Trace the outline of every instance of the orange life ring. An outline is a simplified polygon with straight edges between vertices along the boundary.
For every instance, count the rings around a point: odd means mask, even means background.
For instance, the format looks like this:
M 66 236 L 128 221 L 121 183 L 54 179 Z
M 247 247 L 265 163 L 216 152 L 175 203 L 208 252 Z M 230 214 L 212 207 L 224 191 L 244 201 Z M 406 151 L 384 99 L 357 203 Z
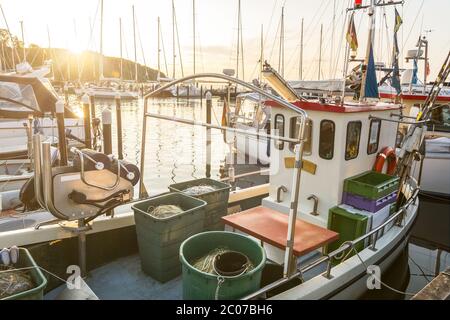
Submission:
M 377 156 L 374 166 L 373 170 L 381 173 L 383 169 L 385 161 L 387 160 L 388 161 L 387 174 L 392 175 L 394 174 L 396 169 L 397 163 L 397 158 L 394 149 L 390 147 L 386 147 L 381 150 L 381 151 Z

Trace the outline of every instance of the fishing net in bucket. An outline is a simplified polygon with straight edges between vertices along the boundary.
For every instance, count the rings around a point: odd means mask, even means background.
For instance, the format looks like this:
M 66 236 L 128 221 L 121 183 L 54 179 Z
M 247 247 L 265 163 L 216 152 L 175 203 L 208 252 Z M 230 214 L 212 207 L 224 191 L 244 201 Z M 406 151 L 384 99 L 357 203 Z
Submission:
M 205 185 L 201 185 L 189 187 L 183 190 L 182 192 L 187 195 L 192 196 L 198 196 L 207 193 L 215 191 L 218 189 L 216 186 L 211 185 L 207 185 L 203 184 Z
M 214 275 L 218 275 L 216 271 L 214 266 L 216 258 L 227 253 L 235 252 L 227 248 L 223 247 L 219 247 L 212 250 L 205 255 L 193 261 L 192 266 L 198 270 L 206 273 Z M 247 263 L 242 266 L 243 270 L 242 274 L 248 273 L 250 271 L 254 269 L 254 266 L 250 259 L 247 259 Z
M 151 206 L 147 209 L 147 213 L 157 218 L 168 218 L 179 214 L 183 212 L 184 212 L 183 209 L 178 206 L 172 205 L 162 205 L 155 207 Z
M 0 300 L 16 294 L 30 290 L 35 287 L 31 275 L 27 272 L 22 271 L 11 268 L 0 266 Z

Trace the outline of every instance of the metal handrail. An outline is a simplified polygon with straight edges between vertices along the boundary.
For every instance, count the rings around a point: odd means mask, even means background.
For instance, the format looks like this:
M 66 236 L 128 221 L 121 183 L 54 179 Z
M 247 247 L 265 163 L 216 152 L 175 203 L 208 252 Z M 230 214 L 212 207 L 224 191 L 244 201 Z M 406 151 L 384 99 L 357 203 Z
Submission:
M 287 237 L 287 244 L 285 254 L 285 264 L 283 272 L 284 277 L 289 277 L 294 270 L 293 265 L 294 260 L 293 256 L 293 252 L 295 233 L 295 226 L 297 214 L 302 168 L 303 154 L 305 138 L 306 126 L 308 118 L 306 111 L 281 98 L 269 93 L 262 89 L 235 78 L 220 74 L 204 73 L 206 74 L 200 74 L 188 76 L 174 81 L 154 91 L 149 93 L 144 96 L 144 116 L 141 146 L 141 160 L 140 164 L 141 174 L 144 178 L 146 144 L 147 122 L 147 117 L 160 116 L 148 113 L 148 100 L 152 97 L 169 88 L 179 83 L 198 78 L 219 78 L 246 88 L 258 93 L 261 95 L 298 114 L 301 120 L 298 136 L 295 149 L 295 161 L 294 172 L 292 182 L 292 190 L 290 202 L 289 217 Z M 142 177 L 140 182 L 140 197 L 146 197 L 145 186 Z M 194 125 L 205 125 L 199 122 L 188 121 Z M 244 130 L 245 135 L 250 133 Z M 258 136 L 261 134 L 255 134 Z
M 241 174 L 237 175 L 235 175 L 232 177 L 228 177 L 220 179 L 220 181 L 224 182 L 233 179 L 237 179 L 246 177 L 250 176 L 263 174 L 268 173 L 270 173 L 270 169 L 265 169 L 267 170 L 262 170 L 246 173 Z
M 146 116 L 163 120 L 167 120 L 185 124 L 202 126 L 208 128 L 221 130 L 225 130 L 228 132 L 240 133 L 245 134 L 250 136 L 254 136 L 264 138 L 279 140 L 298 144 L 300 141 L 297 139 L 280 136 L 267 134 L 258 132 L 253 132 L 248 130 L 226 127 L 225 126 L 209 124 L 194 120 L 184 119 L 180 118 L 161 115 L 153 113 L 146 113 Z
M 416 199 L 420 190 L 416 182 L 416 186 L 411 197 L 400 209 L 381 225 L 364 235 L 352 241 L 348 241 L 342 244 L 341 247 L 300 269 L 289 277 L 280 279 L 257 291 L 243 298 L 243 300 L 250 300 L 255 298 L 286 283 L 295 278 L 301 277 L 306 272 L 320 265 L 325 262 L 328 262 L 327 271 L 323 275 L 326 279 L 331 279 L 332 264 L 331 259 L 351 248 L 356 246 L 359 243 L 385 229 L 388 225 L 397 220 Z M 415 181 L 411 176 L 411 180 Z

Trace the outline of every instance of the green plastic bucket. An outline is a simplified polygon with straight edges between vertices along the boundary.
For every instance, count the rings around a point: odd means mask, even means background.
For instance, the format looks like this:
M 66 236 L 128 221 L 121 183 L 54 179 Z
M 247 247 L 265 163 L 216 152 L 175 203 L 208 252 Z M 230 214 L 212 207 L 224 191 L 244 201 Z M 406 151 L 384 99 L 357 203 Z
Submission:
M 223 216 L 227 215 L 229 195 L 231 187 L 230 185 L 222 182 L 207 178 L 203 178 L 170 185 L 169 190 L 173 192 L 182 192 L 187 189 L 196 186 L 207 185 L 214 186 L 216 190 L 193 196 L 208 203 L 205 209 L 204 231 L 224 231 L 224 224 L 221 219 Z
M 216 297 L 216 292 L 218 300 L 235 299 L 239 299 L 260 289 L 262 272 L 266 262 L 266 257 L 265 250 L 255 241 L 248 237 L 231 232 L 213 231 L 195 235 L 183 242 L 180 248 L 180 260 L 182 264 L 183 290 L 183 298 L 187 300 L 214 300 Z M 191 265 L 192 262 L 219 247 L 225 247 L 230 250 L 239 252 L 247 256 L 254 265 L 254 269 L 245 274 L 234 277 L 223 277 L 224 281 L 217 291 L 218 285 L 218 276 L 199 271 Z
M 33 289 L 26 291 L 4 298 L 3 300 L 43 300 L 44 290 L 47 284 L 47 280 L 34 260 L 28 250 L 24 248 L 19 248 L 19 258 L 18 262 L 13 266 L 17 269 L 33 267 L 28 270 L 35 286 Z
M 142 270 L 155 279 L 161 282 L 166 282 L 176 277 L 181 274 L 181 265 L 179 259 L 179 249 L 182 242 L 193 235 L 202 232 L 203 228 L 204 212 L 205 202 L 201 200 L 179 193 L 172 193 L 148 199 L 137 203 L 132 206 L 134 214 L 138 244 Z M 166 218 L 157 218 L 146 212 L 150 206 L 155 207 L 160 205 L 176 205 L 182 208 L 183 212 L 177 215 Z

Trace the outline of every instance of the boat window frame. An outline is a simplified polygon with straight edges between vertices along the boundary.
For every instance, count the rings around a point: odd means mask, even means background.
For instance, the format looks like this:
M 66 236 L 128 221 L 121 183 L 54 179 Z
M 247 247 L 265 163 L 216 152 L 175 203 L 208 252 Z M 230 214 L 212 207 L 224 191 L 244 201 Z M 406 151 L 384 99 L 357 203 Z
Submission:
M 358 158 L 360 149 L 361 138 L 362 130 L 362 121 L 358 120 L 352 120 L 354 121 L 350 121 L 347 123 L 346 138 L 344 153 L 346 162 L 347 161 L 353 160 Z M 353 157 L 348 157 L 347 155 L 347 151 L 349 135 L 349 129 L 351 124 L 356 124 L 354 123 L 359 124 L 359 130 L 357 147 L 357 151 L 355 156 Z
M 276 134 L 281 137 L 283 137 L 285 136 L 286 126 L 285 116 L 282 114 L 276 114 L 274 118 L 274 128 L 275 134 Z M 285 145 L 284 141 L 276 140 L 273 142 L 275 143 L 275 147 L 279 150 L 284 150 L 284 145 Z M 283 132 L 278 132 L 275 130 L 278 130 L 277 125 L 277 118 L 280 117 L 281 117 L 283 122 Z
M 312 141 L 313 139 L 313 127 L 314 123 L 312 119 L 311 118 L 307 118 L 307 123 L 305 123 L 305 140 L 303 150 L 303 155 L 308 156 L 312 155 L 313 145 Z M 290 118 L 289 127 L 289 137 L 293 139 L 299 138 L 298 137 L 298 133 L 294 135 L 293 131 L 294 127 L 297 127 L 297 121 L 298 119 L 302 119 L 302 117 L 298 116 L 294 116 Z M 294 153 L 295 153 L 295 143 L 291 142 L 290 144 L 289 142 L 289 150 Z M 308 123 L 310 123 L 309 128 L 311 129 L 308 129 Z M 292 123 L 295 118 L 295 124 Z M 309 144 L 308 148 L 306 148 L 308 143 Z
M 334 121 L 328 119 L 324 119 L 320 122 L 319 135 L 319 142 L 318 151 L 319 157 L 325 160 L 332 160 L 334 157 L 335 141 L 336 129 L 336 125 Z M 322 156 L 321 150 L 322 134 L 322 127 L 324 123 L 331 123 L 333 127 L 333 134 L 331 144 L 332 145 L 331 156 L 330 158 L 325 158 L 327 157 Z
M 382 123 L 380 119 L 372 119 L 370 123 L 368 135 L 367 150 L 367 154 L 370 155 L 377 153 L 377 152 L 379 148 L 380 136 Z M 375 123 L 379 123 L 379 124 L 376 141 L 376 147 L 374 151 L 372 152 L 370 152 L 369 148 L 371 144 L 370 141 L 372 130 L 372 125 Z

